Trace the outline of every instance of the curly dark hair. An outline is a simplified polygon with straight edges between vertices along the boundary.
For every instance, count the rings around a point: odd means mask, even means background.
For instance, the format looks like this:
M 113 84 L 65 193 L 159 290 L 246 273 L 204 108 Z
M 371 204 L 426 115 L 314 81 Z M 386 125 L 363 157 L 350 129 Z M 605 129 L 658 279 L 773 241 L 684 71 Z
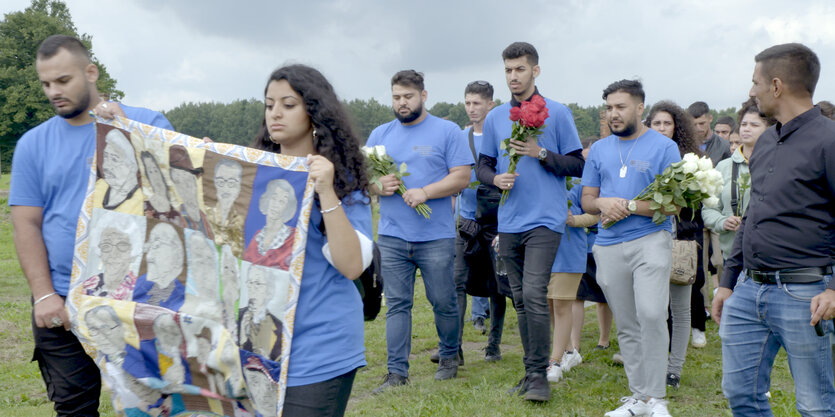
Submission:
M 700 156 L 703 154 L 695 140 L 696 135 L 693 120 L 689 113 L 672 101 L 664 100 L 656 103 L 651 107 L 649 115 L 646 119 L 645 123 L 647 127 L 651 127 L 652 121 L 658 112 L 666 112 L 672 116 L 674 124 L 674 131 L 672 139 L 678 146 L 682 156 L 687 153 L 693 153 Z
M 764 122 L 767 128 L 777 123 L 777 120 L 771 116 L 767 116 L 760 111 L 756 102 L 754 99 L 749 97 L 749 99 L 742 103 L 740 109 L 737 114 L 740 126 L 744 116 L 749 113 L 753 113 L 758 115 Z
M 309 66 L 295 64 L 281 67 L 272 72 L 265 88 L 265 95 L 270 82 L 286 80 L 294 91 L 301 96 L 315 131 L 313 142 L 316 153 L 325 157 L 334 164 L 334 188 L 337 196 L 341 199 L 358 190 L 368 197 L 368 181 L 363 155 L 345 109 L 339 100 L 332 86 L 319 71 Z M 262 121 L 259 131 L 251 145 L 254 148 L 276 153 L 282 152 L 280 145 L 272 141 L 267 130 L 265 117 Z M 349 196 L 347 202 L 353 202 Z

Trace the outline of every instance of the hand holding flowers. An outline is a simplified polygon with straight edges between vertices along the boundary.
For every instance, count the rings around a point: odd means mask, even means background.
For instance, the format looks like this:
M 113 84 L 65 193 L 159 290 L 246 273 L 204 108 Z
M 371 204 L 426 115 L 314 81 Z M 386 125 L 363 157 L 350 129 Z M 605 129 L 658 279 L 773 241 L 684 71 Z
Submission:
M 523 143 L 528 142 L 532 137 L 535 141 L 537 136 L 542 133 L 545 121 L 549 115 L 545 100 L 539 95 L 533 95 L 530 100 L 521 103 L 520 107 L 512 107 L 510 110 L 510 120 L 513 121 L 511 135 L 510 137 L 503 140 L 500 145 L 501 149 L 505 150 L 504 156 L 508 156 L 510 160 L 509 166 L 505 174 L 515 174 L 517 164 L 522 155 L 519 150 L 528 148 Z M 512 185 L 503 188 L 500 205 L 503 205 L 509 196 L 510 189 Z M 511 141 L 516 142 L 511 145 Z
M 649 208 L 654 211 L 652 219 L 654 223 L 659 224 L 664 222 L 668 213 L 675 213 L 680 208 L 686 207 L 696 209 L 702 204 L 708 207 L 715 207 L 719 201 L 718 196 L 725 184 L 721 173 L 715 170 L 710 159 L 706 157 L 699 157 L 692 153 L 688 153 L 678 162 L 671 164 L 660 175 L 656 175 L 655 180 L 633 199 L 637 201 L 650 201 Z M 617 221 L 611 221 L 604 224 L 604 228 L 610 227 Z
M 417 212 L 427 219 L 429 219 L 431 212 L 431 208 L 424 203 L 428 198 L 428 194 L 421 188 L 407 190 L 402 181 L 402 177 L 409 176 L 405 162 L 398 166 L 390 156 L 386 154 L 386 148 L 382 145 L 378 145 L 373 147 L 363 146 L 362 150 L 366 158 L 367 169 L 370 182 L 375 185 L 383 192 L 397 185 L 395 192 L 404 197 L 404 201 L 411 207 L 415 208 Z

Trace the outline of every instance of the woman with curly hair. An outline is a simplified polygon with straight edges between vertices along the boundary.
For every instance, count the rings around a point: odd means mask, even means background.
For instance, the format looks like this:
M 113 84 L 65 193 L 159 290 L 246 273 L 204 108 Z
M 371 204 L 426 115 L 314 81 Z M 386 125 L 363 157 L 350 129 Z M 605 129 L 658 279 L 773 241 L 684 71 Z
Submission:
M 667 385 L 678 388 L 687 348 L 691 325 L 693 334 L 693 347 L 705 347 L 705 324 L 706 318 L 703 297 L 699 290 L 705 283 L 705 275 L 703 265 L 703 251 L 699 250 L 698 255 L 697 275 L 694 285 L 670 285 L 670 307 L 672 323 L 670 352 L 667 373 Z M 652 106 L 645 124 L 673 140 L 678 146 L 682 156 L 687 153 L 702 155 L 695 140 L 696 135 L 692 117 L 683 109 L 671 101 L 661 101 Z M 698 241 L 700 248 L 703 243 L 703 225 L 700 210 L 683 208 L 675 223 L 676 240 Z
M 368 182 L 358 141 L 352 130 L 346 113 L 331 85 L 318 70 L 302 65 L 289 65 L 277 69 L 271 74 L 265 89 L 265 118 L 252 147 L 286 155 L 308 158 L 310 178 L 315 182 L 316 202 L 310 216 L 304 266 L 295 319 L 283 412 L 284 416 L 340 416 L 344 414 L 357 368 L 365 366 L 363 326 L 363 304 L 353 280 L 360 276 L 372 259 L 372 241 L 371 212 L 367 195 Z

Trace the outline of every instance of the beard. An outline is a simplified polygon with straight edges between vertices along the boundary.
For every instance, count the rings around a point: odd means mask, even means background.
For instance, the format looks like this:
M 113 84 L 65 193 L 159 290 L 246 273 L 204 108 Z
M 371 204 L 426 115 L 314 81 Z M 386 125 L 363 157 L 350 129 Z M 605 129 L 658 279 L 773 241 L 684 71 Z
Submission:
M 397 119 L 402 123 L 410 123 L 416 120 L 422 114 L 423 110 L 423 106 L 422 104 L 414 110 L 405 116 L 401 115 L 398 111 L 393 109 L 394 114 Z
M 54 107 L 57 114 L 63 118 L 68 119 L 72 119 L 80 115 L 86 111 L 89 106 L 91 101 L 91 97 L 88 90 L 84 90 L 83 96 L 79 97 L 78 105 L 72 108 L 61 111 Z
M 611 122 L 608 123 L 609 128 L 612 133 L 617 136 L 622 137 L 627 137 L 632 135 L 638 130 L 638 126 L 639 122 L 633 119 L 631 122 L 624 121 L 624 125 L 620 131 L 614 129 Z

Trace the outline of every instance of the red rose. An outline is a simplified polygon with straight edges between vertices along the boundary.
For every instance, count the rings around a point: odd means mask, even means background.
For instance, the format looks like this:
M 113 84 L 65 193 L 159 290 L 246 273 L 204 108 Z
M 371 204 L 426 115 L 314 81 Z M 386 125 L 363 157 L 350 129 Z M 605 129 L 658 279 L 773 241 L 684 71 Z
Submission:
M 512 107 L 510 110 L 510 120 L 515 122 L 520 120 L 521 114 L 520 108 L 518 107 Z
M 538 107 L 540 108 L 544 108 L 546 107 L 546 103 L 543 97 L 539 95 L 535 95 L 531 98 L 530 102 L 534 104 Z

